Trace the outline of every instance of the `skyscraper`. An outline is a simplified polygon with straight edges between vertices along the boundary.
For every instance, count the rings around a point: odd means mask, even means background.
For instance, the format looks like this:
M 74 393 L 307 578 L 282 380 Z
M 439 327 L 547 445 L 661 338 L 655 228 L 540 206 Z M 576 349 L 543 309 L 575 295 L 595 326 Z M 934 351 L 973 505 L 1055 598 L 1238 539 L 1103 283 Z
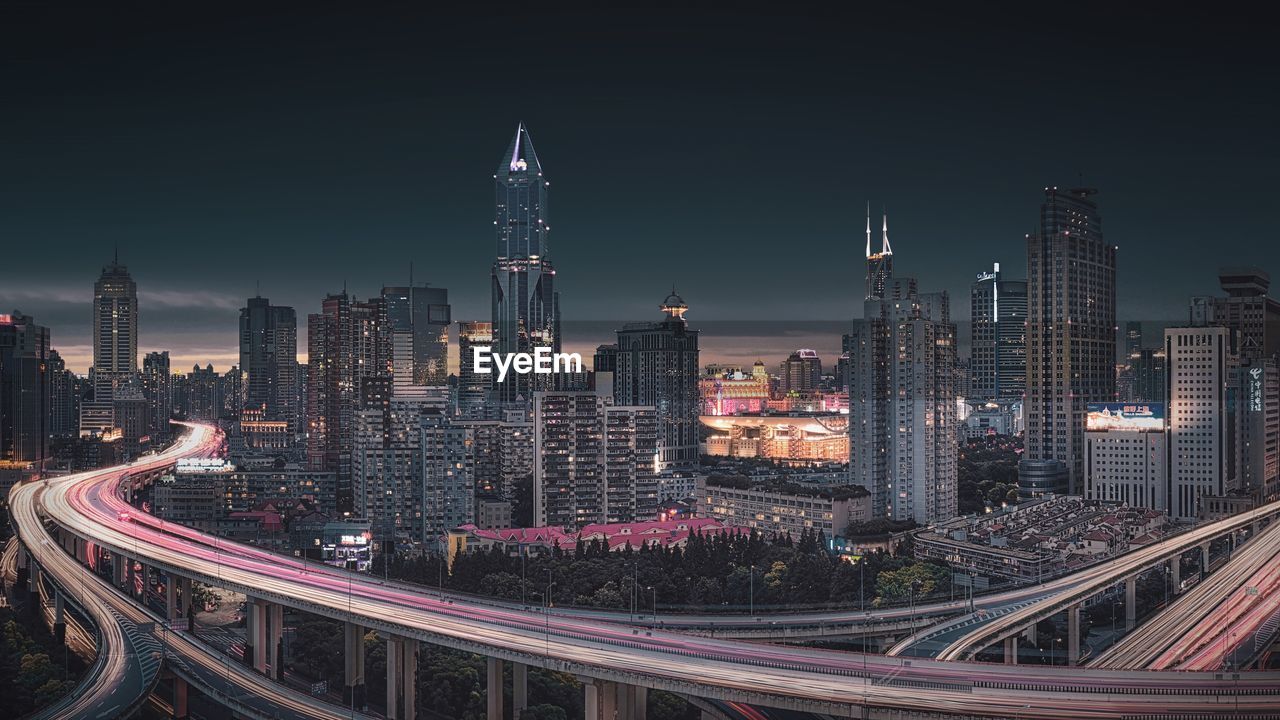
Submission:
M 667 316 L 662 322 L 629 324 L 617 331 L 616 371 L 613 380 L 613 401 L 617 406 L 651 406 L 656 408 L 659 420 L 660 469 L 697 466 L 699 457 L 700 400 L 699 393 L 698 331 L 689 329 L 684 315 L 689 307 L 674 290 L 659 307 Z
M 308 339 L 307 440 L 306 444 L 308 467 L 314 470 L 330 470 L 338 473 L 339 494 L 341 495 L 343 482 L 350 484 L 350 454 L 352 439 L 352 426 L 357 397 L 352 368 L 353 346 L 350 297 L 345 293 L 327 296 L 322 302 L 321 313 L 308 315 Z
M 491 275 L 492 295 L 492 329 L 495 353 L 529 353 L 539 346 L 560 352 L 560 320 L 559 297 L 554 287 L 555 273 L 548 246 L 547 191 L 549 183 L 544 176 L 527 129 L 521 122 L 495 173 L 495 221 L 497 248 Z M 552 375 L 514 373 L 499 384 L 496 373 L 491 377 L 497 400 L 508 402 L 523 396 L 527 401 L 532 391 L 551 387 Z
M 1083 490 L 1084 430 L 1087 404 L 1113 401 L 1116 396 L 1116 247 L 1103 241 L 1102 222 L 1094 197 L 1096 190 L 1086 188 L 1065 189 L 1046 188 L 1039 233 L 1027 236 L 1028 266 L 1027 372 L 1024 411 L 1026 419 L 1026 452 L 1019 468 L 1019 491 L 1024 498 L 1052 492 L 1077 494 Z
M 169 422 L 173 414 L 173 399 L 172 376 L 168 351 L 146 353 L 143 362 L 142 387 L 143 395 L 148 405 L 148 416 L 153 443 L 158 443 L 171 434 Z
M 972 334 L 969 365 L 969 400 L 977 402 L 1008 402 L 1020 400 L 1025 390 L 1026 348 L 1027 282 L 1003 280 L 999 263 L 995 263 L 992 272 L 980 273 L 971 288 L 971 308 Z
M 1168 360 L 1168 421 L 1167 464 L 1169 476 L 1169 518 L 1185 521 L 1196 519 L 1203 496 L 1221 496 L 1233 490 L 1233 451 L 1230 440 L 1235 432 L 1227 400 L 1228 375 L 1234 360 L 1231 329 L 1222 327 L 1192 327 L 1165 329 L 1165 353 Z
M 400 397 L 424 397 L 424 391 L 420 388 L 445 386 L 448 380 L 448 328 L 452 321 L 447 289 L 422 285 L 383 287 L 382 297 L 387 307 L 387 318 L 392 338 L 392 360 L 394 384 L 394 394 Z
M 887 279 L 893 276 L 893 253 L 889 243 L 887 227 L 887 213 L 882 217 L 882 244 L 879 252 L 872 253 L 872 244 L 869 203 L 868 205 L 866 223 L 866 291 L 864 299 L 869 300 L 883 297 L 886 289 Z
M 0 461 L 29 462 L 41 463 L 47 454 L 50 392 L 47 363 L 50 351 L 50 334 L 48 328 L 36 324 L 32 318 L 16 312 L 9 314 L 0 314 Z
M 953 518 L 957 508 L 957 432 L 955 330 L 949 315 L 948 293 L 918 294 L 915 280 L 885 274 L 882 265 L 868 263 L 868 291 L 876 293 L 865 301 L 863 319 L 855 320 L 846 342 L 849 359 L 849 387 L 850 481 L 871 491 L 873 516 L 924 523 Z
M 65 361 L 56 350 L 50 349 L 46 366 L 50 389 L 50 404 L 48 433 L 52 436 L 62 437 L 75 435 L 78 431 L 81 382 L 72 372 L 66 369 Z
M 240 313 L 239 328 L 239 369 L 245 373 L 244 395 L 246 407 L 263 409 L 263 420 L 285 421 L 292 432 L 297 432 L 299 420 L 296 386 L 297 360 L 297 320 L 294 308 L 272 305 L 268 299 L 258 296 L 249 299 Z
M 112 263 L 104 268 L 94 286 L 92 339 L 93 349 L 93 400 L 82 405 L 81 433 L 101 432 L 114 426 L 114 396 L 116 388 L 131 381 L 138 371 L 138 311 L 137 288 L 126 267 L 118 263 L 118 259 L 113 259 Z

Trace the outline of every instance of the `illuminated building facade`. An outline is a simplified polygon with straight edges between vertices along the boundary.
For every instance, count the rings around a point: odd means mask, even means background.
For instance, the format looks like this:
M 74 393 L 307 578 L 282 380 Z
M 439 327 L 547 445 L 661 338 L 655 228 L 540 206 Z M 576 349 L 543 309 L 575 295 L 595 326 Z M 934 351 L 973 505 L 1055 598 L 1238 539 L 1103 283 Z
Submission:
M 709 372 L 699 379 L 699 393 L 701 397 L 702 414 L 714 416 L 759 413 L 767 408 L 770 398 L 770 378 L 763 362 L 757 361 L 748 375 L 735 368 L 708 367 Z
M 160 443 L 171 434 L 170 420 L 173 414 L 173 388 L 169 352 L 148 352 L 143 358 L 142 392 L 149 405 L 150 433 L 153 443 Z
M 457 387 L 457 406 L 459 415 L 463 417 L 481 417 L 484 413 L 492 382 L 490 377 L 475 372 L 473 362 L 473 348 L 493 346 L 493 326 L 491 322 L 459 322 L 458 331 L 459 359 Z
M 536 347 L 548 347 L 553 352 L 560 352 L 560 320 L 559 297 L 554 288 L 555 270 L 549 255 L 547 209 L 547 192 L 549 184 L 544 175 L 527 129 L 521 122 L 495 173 L 495 224 L 497 244 L 496 258 L 491 271 L 493 347 L 496 353 L 532 353 Z M 498 401 L 510 402 L 522 397 L 527 401 L 532 391 L 550 389 L 553 375 L 512 373 L 501 383 L 496 373 L 490 376 Z
M 784 464 L 805 465 L 817 462 L 846 463 L 849 459 L 848 416 L 839 414 L 821 415 L 759 415 L 703 416 L 701 422 L 715 432 L 706 439 L 706 454 L 714 456 L 753 457 L 774 460 Z

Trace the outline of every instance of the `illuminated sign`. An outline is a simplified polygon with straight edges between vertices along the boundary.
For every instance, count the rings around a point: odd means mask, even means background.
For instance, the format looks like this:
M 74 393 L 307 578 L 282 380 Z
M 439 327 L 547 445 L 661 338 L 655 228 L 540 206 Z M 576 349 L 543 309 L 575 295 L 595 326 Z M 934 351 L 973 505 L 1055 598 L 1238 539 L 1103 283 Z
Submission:
M 183 458 L 176 461 L 175 473 L 181 474 L 192 473 L 228 473 L 236 471 L 235 465 L 224 459 L 218 458 Z
M 1098 403 L 1087 405 L 1086 429 L 1090 431 L 1098 431 L 1119 430 L 1149 432 L 1154 431 L 1163 431 L 1165 427 L 1165 407 L 1163 403 Z
M 994 273 L 987 272 L 977 273 L 977 281 L 980 282 L 996 279 L 997 275 Z
M 1262 367 L 1257 367 L 1249 369 L 1249 412 L 1262 412 L 1264 403 L 1263 398 Z

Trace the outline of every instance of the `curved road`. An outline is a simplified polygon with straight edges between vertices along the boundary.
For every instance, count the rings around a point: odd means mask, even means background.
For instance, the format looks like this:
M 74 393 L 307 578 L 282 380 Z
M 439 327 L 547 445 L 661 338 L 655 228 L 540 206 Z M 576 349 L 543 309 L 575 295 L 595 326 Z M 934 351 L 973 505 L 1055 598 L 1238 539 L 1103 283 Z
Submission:
M 1280 673 L 1243 673 L 1237 681 L 1206 673 L 1155 673 L 906 660 L 898 658 L 756 644 L 626 627 L 596 619 L 542 614 L 425 595 L 332 568 L 323 568 L 156 520 L 133 510 L 114 491 L 127 468 L 51 483 L 43 498 L 44 511 L 59 525 L 114 552 L 135 556 L 155 567 L 266 600 L 401 636 L 579 674 L 737 702 L 846 715 L 860 714 L 863 706 L 987 716 L 1113 718 L 1177 712 L 1225 716 L 1237 711 L 1280 718 Z M 180 445 L 199 448 L 215 440 L 213 429 L 195 425 Z

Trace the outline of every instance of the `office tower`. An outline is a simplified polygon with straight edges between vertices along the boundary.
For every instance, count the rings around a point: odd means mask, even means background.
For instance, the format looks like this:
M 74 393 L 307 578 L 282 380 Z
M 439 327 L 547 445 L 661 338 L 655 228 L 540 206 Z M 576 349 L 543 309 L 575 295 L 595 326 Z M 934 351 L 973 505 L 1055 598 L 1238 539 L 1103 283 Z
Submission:
M 497 248 L 491 275 L 493 347 L 496 353 L 530 353 L 539 346 L 560 352 L 560 322 L 559 297 L 554 288 L 555 271 L 550 259 L 548 242 L 547 201 L 548 182 L 544 176 L 527 129 L 520 123 L 508 150 L 501 160 L 495 174 L 495 221 Z M 552 387 L 553 375 L 514 373 L 499 384 L 496 373 L 490 376 L 498 401 L 509 402 L 521 397 L 527 401 L 531 392 Z
M 297 320 L 295 310 L 290 307 L 272 305 L 268 299 L 258 296 L 248 299 L 245 307 L 241 309 L 239 323 L 239 368 L 245 375 L 244 399 L 245 407 L 261 409 L 263 420 L 286 422 L 292 432 L 297 432 L 299 421 L 299 409 L 297 393 Z
M 47 364 L 50 354 L 50 334 L 48 328 L 36 324 L 32 318 L 16 311 L 10 314 L 0 314 L 0 460 L 21 463 L 36 463 L 40 469 L 48 450 L 48 428 L 50 416 L 50 384 Z
M 1085 496 L 1091 500 L 1168 511 L 1168 437 L 1164 405 L 1159 403 L 1099 403 L 1087 405 Z
M 955 328 L 950 319 L 947 293 L 918 294 L 915 280 L 888 274 L 872 283 L 871 273 L 882 273 L 880 266 L 868 264 L 868 286 L 880 294 L 865 301 L 863 319 L 855 320 L 846 342 L 849 359 L 849 427 L 850 481 L 871 491 L 873 516 L 924 523 L 953 518 L 957 505 L 957 395 L 955 391 Z
M 1132 378 L 1129 397 L 1122 397 L 1124 401 L 1148 403 L 1165 403 L 1165 393 L 1166 358 L 1163 348 L 1154 348 L 1140 347 L 1130 358 L 1130 366 Z
M 534 523 L 575 529 L 591 523 L 625 522 L 655 518 L 658 506 L 658 414 L 653 407 L 613 406 L 610 398 L 591 392 L 552 391 L 534 393 Z
M 437 411 L 424 414 L 420 423 L 422 455 L 420 507 L 424 516 L 425 538 L 440 538 L 448 531 L 475 520 L 476 484 L 475 479 L 477 456 L 475 429 L 454 423 L 445 415 Z
M 1228 370 L 1228 405 L 1232 415 L 1232 428 L 1234 440 L 1231 445 L 1235 478 L 1231 488 L 1238 494 L 1250 498 L 1254 506 L 1280 499 L 1280 430 L 1280 361 L 1275 358 L 1244 358 Z
M 965 397 L 974 403 L 995 402 L 1013 402 L 1021 399 L 1025 390 L 1026 350 L 1027 282 L 1003 279 L 999 263 L 995 263 L 992 272 L 981 272 L 971 287 L 971 310 L 972 332 L 968 374 L 969 387 Z
M 493 343 L 492 322 L 467 321 L 458 323 L 459 362 L 457 380 L 457 400 L 458 414 L 463 417 L 481 417 L 484 413 L 492 382 L 490 376 L 474 372 L 473 357 L 475 347 L 491 347 Z
M 866 287 L 865 300 L 869 300 L 883 297 L 886 289 L 887 281 L 893 274 L 893 254 L 889 242 L 887 228 L 887 214 L 884 215 L 882 225 L 882 240 L 880 252 L 872 253 L 872 246 L 870 213 L 868 204 L 866 227 Z
M 806 394 L 818 391 L 821 380 L 822 370 L 821 360 L 813 349 L 799 349 L 790 354 L 780 367 L 780 374 L 782 381 L 782 392 L 786 394 L 793 393 Z
M 154 428 L 150 412 L 151 406 L 141 387 L 137 382 L 128 385 L 117 387 L 113 403 L 113 413 L 115 425 L 120 434 L 121 450 L 125 459 L 135 458 L 151 447 L 152 438 L 151 433 Z
M 51 437 L 69 437 L 78 433 L 79 423 L 79 410 L 81 387 L 80 379 L 73 373 L 66 369 L 65 361 L 56 350 L 50 349 L 46 369 L 50 390 L 48 432 Z
M 1245 359 L 1276 357 L 1280 350 L 1280 303 L 1269 297 L 1269 274 L 1259 268 L 1225 268 L 1219 271 L 1220 286 L 1227 293 L 1227 297 L 1193 298 L 1192 303 L 1193 324 L 1206 324 L 1231 328 L 1236 334 L 1235 342 L 1240 356 Z M 1197 318 L 1202 313 L 1205 317 Z
M 142 393 L 149 406 L 148 411 L 150 430 L 154 441 L 159 442 L 171 434 L 169 421 L 173 414 L 173 399 L 172 376 L 168 351 L 147 353 L 143 358 Z
M 92 339 L 93 351 L 93 399 L 82 406 L 81 433 L 100 433 L 114 426 L 113 409 L 114 392 L 119 385 L 132 379 L 138 370 L 138 313 L 137 288 L 126 267 L 119 264 L 117 258 L 104 268 L 94 286 Z
M 401 397 L 421 397 L 423 392 L 420 388 L 445 386 L 448 380 L 448 327 L 452 323 L 447 289 L 411 284 L 407 286 L 382 288 L 382 297 L 386 304 L 388 325 L 392 340 L 392 359 L 395 394 Z
M 689 307 L 674 290 L 659 307 L 667 316 L 659 323 L 631 323 L 617 331 L 616 369 L 613 380 L 613 402 L 620 406 L 651 406 L 657 409 L 660 426 L 660 469 L 697 466 L 699 455 L 699 431 L 700 399 L 699 394 L 698 331 L 689 329 L 684 315 Z
M 1143 347 L 1143 340 L 1142 323 L 1139 321 L 1128 321 L 1126 324 L 1125 347 L 1125 355 L 1128 359 L 1132 357 Z
M 1175 520 L 1192 520 L 1197 517 L 1202 496 L 1221 496 L 1234 489 L 1231 459 L 1232 424 L 1227 399 L 1228 374 L 1235 361 L 1232 345 L 1232 330 L 1222 327 L 1189 327 L 1165 329 L 1165 352 L 1168 362 L 1168 426 L 1169 516 Z
M 1087 404 L 1115 401 L 1116 323 L 1115 313 L 1116 247 L 1103 241 L 1102 223 L 1092 189 L 1079 188 L 1068 190 L 1047 187 L 1041 211 L 1040 231 L 1027 237 L 1028 259 L 1027 370 L 1024 410 L 1026 418 L 1026 455 L 1019 467 L 1019 490 L 1023 498 L 1051 493 L 1079 494 L 1083 489 L 1084 430 Z

